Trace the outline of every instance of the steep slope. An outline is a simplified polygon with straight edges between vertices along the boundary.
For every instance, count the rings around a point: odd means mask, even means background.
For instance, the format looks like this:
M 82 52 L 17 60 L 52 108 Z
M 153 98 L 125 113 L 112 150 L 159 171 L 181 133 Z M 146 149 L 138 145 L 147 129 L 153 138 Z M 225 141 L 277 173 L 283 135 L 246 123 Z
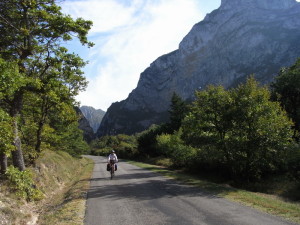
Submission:
M 83 132 L 83 136 L 84 140 L 88 143 L 90 143 L 95 137 L 93 130 L 90 125 L 88 121 L 85 117 L 81 111 L 79 107 L 75 107 L 75 109 L 80 118 L 79 117 L 78 125 L 79 123 L 78 128 L 81 129 Z
M 95 133 L 96 133 L 105 114 L 105 112 L 104 111 L 100 109 L 96 109 L 90 106 L 84 106 L 80 107 L 80 109 L 83 114 L 88 121 L 94 132 Z
M 179 94 L 184 100 L 193 98 L 194 91 L 210 84 L 220 84 L 228 88 L 244 81 L 249 74 L 254 74 L 261 83 L 269 83 L 282 67 L 291 65 L 300 55 L 300 4 L 293 0 L 222 0 L 221 5 L 218 9 L 207 15 L 204 20 L 194 26 L 187 36 L 181 42 L 178 50 L 160 57 L 151 64 L 141 75 L 137 87 L 130 94 L 126 100 L 112 104 L 104 117 L 97 133 L 98 137 L 107 134 L 125 133 L 130 134 L 144 130 L 154 123 L 157 124 L 167 120 L 168 115 L 167 111 L 173 91 Z

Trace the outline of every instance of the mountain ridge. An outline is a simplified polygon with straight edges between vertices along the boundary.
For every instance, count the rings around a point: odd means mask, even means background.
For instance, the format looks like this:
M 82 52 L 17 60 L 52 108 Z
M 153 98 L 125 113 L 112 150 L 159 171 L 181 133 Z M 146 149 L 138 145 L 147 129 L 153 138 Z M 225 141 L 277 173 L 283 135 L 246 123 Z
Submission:
M 105 113 L 106 112 L 100 109 L 96 109 L 90 106 L 81 106 L 80 109 L 84 116 L 88 121 L 93 130 L 94 133 L 96 133 L 104 116 Z
M 147 68 L 142 72 L 137 86 L 129 95 L 127 99 L 113 104 L 107 111 L 97 132 L 97 136 L 121 133 L 132 134 L 146 129 L 153 123 L 158 124 L 167 120 L 171 96 L 175 92 L 184 99 L 192 99 L 195 90 L 205 88 L 208 84 L 222 85 L 226 88 L 232 87 L 243 81 L 251 74 L 255 74 L 256 79 L 264 84 L 269 83 L 282 67 L 291 65 L 300 55 L 300 8 L 300 4 L 293 0 L 260 0 L 245 0 L 222 0 L 221 6 L 209 14 L 200 22 L 194 25 L 190 32 L 181 41 L 177 50 L 159 57 Z

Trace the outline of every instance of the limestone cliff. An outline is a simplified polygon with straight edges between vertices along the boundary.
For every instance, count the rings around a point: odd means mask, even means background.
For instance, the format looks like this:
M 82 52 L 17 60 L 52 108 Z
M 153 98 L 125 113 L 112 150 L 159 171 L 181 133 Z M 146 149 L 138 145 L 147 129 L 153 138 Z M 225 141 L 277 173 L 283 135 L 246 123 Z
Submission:
M 88 121 L 94 132 L 95 133 L 96 133 L 99 127 L 103 117 L 105 113 L 104 111 L 100 109 L 96 109 L 90 106 L 81 106 L 80 109 L 84 116 Z
M 209 84 L 220 84 L 228 88 L 244 81 L 248 75 L 253 74 L 262 83 L 269 83 L 282 67 L 289 66 L 295 62 L 296 58 L 300 56 L 300 4 L 294 0 L 222 0 L 220 7 L 209 14 L 201 22 L 197 23 L 181 42 L 178 50 L 162 56 L 153 62 L 141 75 L 137 87 L 131 92 L 126 100 L 112 104 L 104 117 L 96 135 L 124 133 L 130 134 L 144 130 L 154 123 L 157 124 L 167 120 L 168 116 L 167 112 L 173 91 L 185 99 L 192 99 L 195 90 L 203 88 Z
M 79 107 L 75 107 L 76 112 L 79 117 L 78 124 L 78 128 L 82 130 L 83 132 L 83 136 L 84 140 L 88 143 L 90 143 L 95 137 L 93 130 L 88 121 L 85 117 L 81 111 Z

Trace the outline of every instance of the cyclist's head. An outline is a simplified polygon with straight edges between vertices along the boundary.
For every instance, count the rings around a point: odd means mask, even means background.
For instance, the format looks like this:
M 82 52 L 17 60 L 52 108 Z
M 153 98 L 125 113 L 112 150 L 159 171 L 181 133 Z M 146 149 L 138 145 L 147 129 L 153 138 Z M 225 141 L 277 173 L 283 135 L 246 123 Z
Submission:
M 113 151 L 112 149 L 111 153 L 115 153 L 114 149 Z

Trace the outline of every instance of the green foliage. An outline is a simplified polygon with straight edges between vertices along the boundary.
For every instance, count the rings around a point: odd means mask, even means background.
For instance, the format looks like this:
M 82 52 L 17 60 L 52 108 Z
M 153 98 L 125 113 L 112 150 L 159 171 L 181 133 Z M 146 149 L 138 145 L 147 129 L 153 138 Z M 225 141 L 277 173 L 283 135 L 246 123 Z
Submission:
M 298 144 L 292 144 L 286 149 L 287 153 L 287 158 L 286 162 L 287 170 L 291 176 L 293 178 L 299 181 L 300 181 L 300 145 Z
M 42 152 L 40 149 L 49 149 L 66 151 L 73 156 L 78 156 L 89 152 L 89 147 L 83 139 L 83 132 L 78 127 L 78 117 L 71 103 L 66 102 L 54 103 L 48 98 L 44 101 L 34 94 L 27 94 L 25 96 L 26 98 L 23 110 L 21 132 L 25 159 L 36 160 Z M 37 144 L 40 137 L 41 141 L 39 148 L 37 148 Z M 48 111 L 45 113 L 41 112 L 44 110 Z
M 62 127 L 51 134 L 47 137 L 45 137 L 45 142 L 49 144 L 53 150 L 58 150 L 68 152 L 70 155 L 75 156 L 79 156 L 85 154 L 89 154 L 90 146 L 84 141 L 83 136 L 83 131 L 78 128 L 78 124 L 75 120 L 75 122 L 71 123 L 64 127 Z
M 65 15 L 61 12 L 61 7 L 57 6 L 55 1 L 49 0 L 30 1 L 18 0 L 3 0 L 1 3 L 1 7 L 0 12 L 1 16 L 0 21 L 3 26 L 2 27 L 0 37 L 0 45 L 4 47 L 2 53 L 8 57 L 17 56 L 18 52 L 21 59 L 24 59 L 31 55 L 36 54 L 40 51 L 47 51 L 47 48 L 51 48 L 59 41 L 67 41 L 72 40 L 72 37 L 76 35 L 82 44 L 86 44 L 91 47 L 93 43 L 87 41 L 87 33 L 93 23 L 90 21 L 86 21 L 81 18 L 74 20 L 69 16 Z
M 196 154 L 196 150 L 193 148 L 187 145 L 186 146 L 184 142 L 181 138 L 181 129 L 173 134 L 163 134 L 159 135 L 156 137 L 158 149 L 165 155 L 171 158 L 174 167 L 182 167 L 189 168 L 194 163 Z
M 93 154 L 106 156 L 110 154 L 111 150 L 115 150 L 118 157 L 123 158 L 130 158 L 128 159 L 134 158 L 137 154 L 137 144 L 136 137 L 134 136 L 130 136 L 123 134 L 118 134 L 120 135 L 112 136 L 105 136 L 101 137 L 98 139 L 93 141 L 91 145 L 93 149 Z
M 20 171 L 16 168 L 12 166 L 11 166 L 7 168 L 6 174 L 10 183 L 10 187 L 14 190 L 16 191 L 17 196 L 18 196 L 29 201 L 38 200 L 42 199 L 43 195 L 42 192 L 37 189 L 34 184 L 33 180 L 33 176 L 29 170 Z
M 157 125 L 152 125 L 151 127 L 144 131 L 139 134 L 137 138 L 138 146 L 139 153 L 144 156 L 151 156 L 153 157 L 158 156 L 162 153 L 157 147 L 156 141 L 156 137 L 161 134 L 166 133 L 169 131 L 168 125 L 164 124 L 159 126 Z
M 182 100 L 182 98 L 175 93 L 174 92 L 171 100 L 171 104 L 169 112 L 170 116 L 170 122 L 166 125 L 168 125 L 170 130 L 168 133 L 170 133 L 176 131 L 181 127 L 181 123 L 188 111 L 188 108 L 187 103 Z
M 61 12 L 61 8 L 53 0 L 20 0 L 2 0 L 0 10 L 0 22 L 1 26 L 0 41 L 1 56 L 0 63 L 0 79 L 1 85 L 0 90 L 1 108 L 8 112 L 13 119 L 15 147 L 16 151 L 12 152 L 14 165 L 23 171 L 24 167 L 22 152 L 30 156 L 31 162 L 40 154 L 43 144 L 53 144 L 42 140 L 50 140 L 49 136 L 56 136 L 58 142 L 63 143 L 61 135 L 66 145 L 67 152 L 73 151 L 74 156 L 86 151 L 87 145 L 80 140 L 82 135 L 73 124 L 69 126 L 70 116 L 67 115 L 75 105 L 75 96 L 86 87 L 87 82 L 81 69 L 86 63 L 77 55 L 60 46 L 74 37 L 78 38 L 82 45 L 93 46 L 87 39 L 87 34 L 93 23 L 80 18 L 75 20 Z M 52 131 L 49 135 L 45 133 L 45 127 Z M 72 141 L 71 136 L 74 140 L 74 145 L 70 144 Z
M 228 142 L 230 147 L 236 150 L 235 155 L 237 157 L 232 158 L 232 161 L 241 161 L 234 172 L 238 174 L 246 173 L 249 177 L 259 178 L 263 173 L 276 171 L 284 165 L 284 160 L 286 160 L 286 149 L 292 140 L 291 122 L 281 108 L 278 102 L 270 102 L 270 91 L 266 88 L 260 88 L 253 78 L 250 78 L 245 85 L 241 85 L 231 93 L 234 105 L 233 114 L 233 130 L 230 134 Z
M 205 91 L 199 91 L 195 92 L 196 99 L 191 107 L 186 107 L 181 99 L 174 94 L 172 100 L 170 112 L 171 116 L 170 123 L 158 126 L 154 125 L 138 135 L 138 146 L 139 154 L 152 157 L 166 157 L 171 158 L 173 166 L 192 169 L 201 169 L 201 171 L 216 172 L 220 175 L 226 176 L 240 182 L 249 181 L 255 181 L 272 174 L 289 172 L 294 178 L 299 179 L 299 154 L 299 146 L 292 141 L 295 134 L 291 128 L 293 124 L 278 102 L 271 101 L 271 92 L 265 87 L 261 87 L 251 76 L 245 84 L 240 85 L 235 89 L 226 90 L 221 86 L 208 86 Z M 272 87 L 272 98 L 281 101 L 281 105 L 285 108 L 297 127 L 300 101 L 299 96 L 299 69 L 300 61 L 298 60 L 295 65 L 290 68 L 282 70 Z M 180 131 L 175 130 L 181 126 Z
M 89 148 L 88 144 L 84 141 L 82 132 L 79 128 L 78 130 L 78 125 L 79 124 L 75 123 L 71 125 L 70 125 L 65 132 L 61 134 L 61 149 L 67 152 L 71 155 L 74 156 L 78 156 L 89 153 Z
M 291 123 L 284 112 L 281 109 L 278 103 L 269 101 L 270 94 L 267 88 L 259 87 L 256 81 L 251 77 L 247 83 L 229 91 L 225 91 L 222 87 L 214 87 L 210 86 L 206 91 L 196 93 L 196 100 L 191 112 L 186 118 L 183 125 L 183 139 L 191 145 L 200 149 L 199 154 L 200 164 L 203 163 L 211 162 L 211 166 L 227 168 L 232 178 L 237 179 L 253 180 L 261 178 L 262 175 L 280 170 L 284 166 L 286 158 L 286 149 L 291 141 L 292 133 L 290 128 Z
M 10 155 L 11 151 L 14 149 L 13 142 L 13 132 L 11 122 L 12 124 L 12 120 L 7 113 L 0 109 L 0 153 L 5 153 L 6 155 Z
M 137 138 L 139 155 L 148 157 L 165 156 L 169 157 L 167 152 L 164 148 L 163 139 L 162 142 L 158 144 L 157 141 L 158 141 L 157 137 L 163 134 L 171 134 L 177 131 L 180 127 L 183 119 L 188 111 L 188 107 L 187 103 L 182 100 L 175 92 L 172 97 L 171 102 L 169 113 L 170 115 L 170 121 L 167 123 L 159 125 L 153 125 L 146 130 L 138 134 Z
M 0 57 L 0 85 L 1 83 L 0 90 L 0 100 L 6 98 L 10 99 L 13 95 L 15 91 L 16 91 L 20 88 L 25 85 L 25 81 L 24 76 L 20 73 L 19 72 L 18 67 L 16 62 L 12 62 L 6 61 Z
M 231 127 L 230 114 L 230 108 L 231 100 L 228 92 L 224 90 L 223 86 L 208 86 L 207 91 L 198 91 L 195 93 L 196 97 L 196 100 L 191 108 L 191 112 L 187 116 L 184 122 L 183 130 L 183 134 L 184 140 L 194 146 L 199 147 L 205 145 L 211 145 L 219 144 L 225 139 L 225 135 L 227 131 Z
M 294 65 L 289 68 L 283 68 L 275 79 L 275 80 L 271 85 L 272 92 L 272 96 L 273 100 L 279 101 L 288 114 L 295 124 L 295 128 L 299 133 L 300 129 L 300 57 Z M 296 132 L 295 135 L 296 137 Z

